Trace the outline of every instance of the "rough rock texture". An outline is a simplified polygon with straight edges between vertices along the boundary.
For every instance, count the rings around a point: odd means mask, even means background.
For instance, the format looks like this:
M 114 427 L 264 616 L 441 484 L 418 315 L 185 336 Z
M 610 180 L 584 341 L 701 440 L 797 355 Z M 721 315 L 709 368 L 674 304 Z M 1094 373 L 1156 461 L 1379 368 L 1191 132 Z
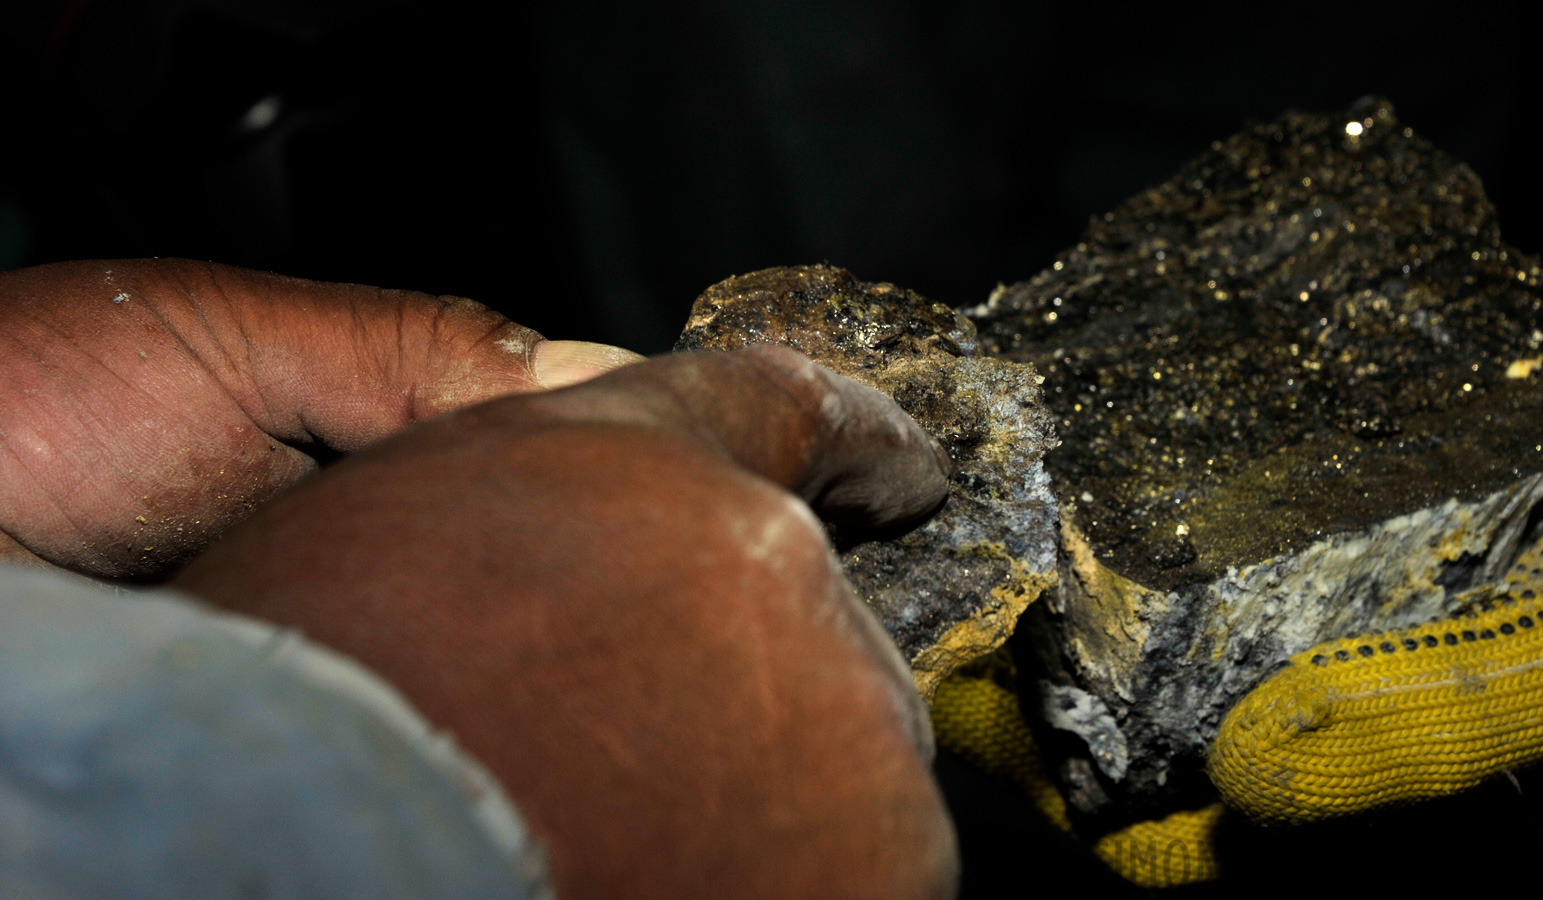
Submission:
M 1085 811 L 1158 805 L 1199 782 L 1202 756 L 1225 710 L 1289 656 L 1325 639 L 1411 624 L 1450 610 L 1460 593 L 1498 578 L 1525 543 L 1536 541 L 1543 510 L 1543 298 L 1538 259 L 1505 246 L 1476 175 L 1399 124 L 1386 101 L 1371 99 L 1338 116 L 1291 114 L 1218 143 L 1171 178 L 1092 222 L 1082 242 L 1032 280 L 1001 289 L 971 312 L 986 354 L 1038 367 L 1063 445 L 1045 461 L 1062 504 L 1062 577 L 1054 600 L 1030 611 L 1025 658 L 1038 660 L 1046 718 L 1078 736 L 1060 771 L 1074 802 Z
M 1055 541 L 1056 506 L 1040 457 L 1056 443 L 1033 367 L 980 357 L 973 326 L 954 310 L 889 284 L 862 284 L 846 271 L 826 265 L 770 269 L 732 278 L 710 288 L 697 300 L 676 350 L 731 349 L 763 341 L 790 345 L 828 367 L 888 394 L 949 450 L 956 467 L 947 504 L 921 526 L 899 535 L 835 535 L 846 574 L 909 659 L 920 691 L 929 701 L 937 684 L 957 667 L 1003 644 L 1023 611 L 1056 578 Z

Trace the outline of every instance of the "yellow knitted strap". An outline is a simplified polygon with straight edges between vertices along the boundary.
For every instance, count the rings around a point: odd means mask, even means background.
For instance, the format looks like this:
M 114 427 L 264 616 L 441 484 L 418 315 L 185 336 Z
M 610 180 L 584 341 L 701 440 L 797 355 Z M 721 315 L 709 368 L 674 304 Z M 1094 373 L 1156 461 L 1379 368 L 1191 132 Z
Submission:
M 1036 807 L 1064 832 L 1073 832 L 1065 801 L 1046 773 L 1031 734 L 1013 694 L 987 678 L 971 677 L 962 673 L 945 680 L 938 689 L 931 712 L 938 746 L 948 749 L 989 774 L 1017 783 Z M 1201 810 L 1180 812 L 1158 821 L 1139 823 L 1100 838 L 1094 845 L 1094 853 L 1117 873 L 1144 888 L 1169 887 L 1215 879 L 1218 871 L 1211 836 L 1224 808 L 1219 803 Z
M 1543 562 L 1542 544 L 1527 551 L 1507 575 L 1505 585 L 1473 591 L 1476 608 L 1461 616 L 1406 629 L 1329 642 L 1291 658 L 1290 663 L 1241 700 L 1226 716 L 1209 755 L 1208 772 L 1227 804 L 1264 823 L 1294 823 L 1318 820 L 1458 792 L 1501 772 L 1543 759 Z
M 1214 880 L 1220 874 L 1214 847 L 1214 834 L 1226 808 L 1220 803 L 1214 803 L 1198 810 L 1182 810 L 1159 820 L 1139 822 L 1100 838 L 1094 845 L 1094 853 L 1116 873 L 1137 886 L 1150 889 L 1174 887 Z

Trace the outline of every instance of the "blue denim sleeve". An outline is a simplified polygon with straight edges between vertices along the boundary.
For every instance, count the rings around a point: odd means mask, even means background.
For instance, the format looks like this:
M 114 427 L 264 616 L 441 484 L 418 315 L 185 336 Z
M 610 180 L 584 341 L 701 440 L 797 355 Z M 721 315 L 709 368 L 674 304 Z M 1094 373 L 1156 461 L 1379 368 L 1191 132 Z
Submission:
M 391 687 L 350 659 L 267 624 L 214 611 L 172 591 L 130 592 L 42 571 L 0 566 L 0 889 L 0 894 L 33 898 L 267 898 L 550 897 L 542 855 L 498 785 L 480 766 L 434 730 Z

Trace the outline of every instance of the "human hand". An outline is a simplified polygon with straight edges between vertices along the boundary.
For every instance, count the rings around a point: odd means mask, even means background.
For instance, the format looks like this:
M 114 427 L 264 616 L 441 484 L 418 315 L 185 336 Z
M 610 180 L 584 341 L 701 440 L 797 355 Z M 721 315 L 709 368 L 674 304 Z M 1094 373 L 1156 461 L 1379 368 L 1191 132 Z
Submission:
M 470 300 L 352 285 L 318 283 L 183 259 L 63 263 L 0 274 L 0 509 L 0 561 L 46 561 L 87 574 L 116 578 L 152 579 L 185 560 L 249 511 L 318 467 L 309 450 L 351 451 L 416 420 L 502 394 L 561 386 L 640 358 L 619 348 L 573 342 L 551 342 Z
M 560 897 L 941 897 L 953 892 L 956 861 L 952 830 L 927 768 L 931 735 L 905 663 L 843 579 L 820 525 L 797 495 L 830 518 L 873 525 L 905 521 L 931 510 L 945 495 L 948 464 L 941 450 L 887 399 L 781 348 L 759 347 L 730 354 L 688 354 L 638 364 L 566 391 L 504 398 L 424 423 L 332 467 L 261 509 L 187 568 L 174 583 L 224 607 L 299 628 L 371 665 L 492 769 L 548 848 Z

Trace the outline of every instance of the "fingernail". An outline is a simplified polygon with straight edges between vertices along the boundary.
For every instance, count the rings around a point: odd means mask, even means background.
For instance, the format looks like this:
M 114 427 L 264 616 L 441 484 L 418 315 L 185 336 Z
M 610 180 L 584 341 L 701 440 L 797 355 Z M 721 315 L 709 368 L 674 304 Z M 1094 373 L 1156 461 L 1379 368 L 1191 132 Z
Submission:
M 580 341 L 549 340 L 540 342 L 532 352 L 531 361 L 532 375 L 538 384 L 547 389 L 554 389 L 583 382 L 616 368 L 643 360 L 644 356 L 616 346 Z

